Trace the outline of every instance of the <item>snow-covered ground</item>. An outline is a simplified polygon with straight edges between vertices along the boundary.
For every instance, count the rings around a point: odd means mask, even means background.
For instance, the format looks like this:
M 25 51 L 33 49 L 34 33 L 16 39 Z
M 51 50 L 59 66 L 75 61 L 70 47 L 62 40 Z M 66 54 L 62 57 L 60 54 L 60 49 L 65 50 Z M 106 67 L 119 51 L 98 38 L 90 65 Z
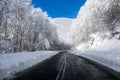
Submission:
M 105 52 L 104 50 L 104 52 L 100 51 L 102 52 L 98 51 L 90 51 L 88 52 L 84 53 L 86 54 L 80 54 L 83 56 L 87 58 L 102 64 L 118 72 L 120 72 L 120 53 L 116 51 L 112 52 L 114 51 Z
M 115 52 L 120 53 L 120 40 L 116 39 L 112 38 L 114 39 L 107 40 L 109 39 L 104 39 L 102 42 L 100 41 L 95 42 L 88 50 L 99 51 L 104 51 L 111 52 Z
M 95 44 L 94 42 L 93 44 L 90 48 L 86 49 L 86 48 L 83 50 L 76 51 L 72 51 L 73 54 L 74 52 L 74 54 L 82 56 L 97 62 L 106 66 L 118 72 L 120 72 L 120 40 L 114 38 L 109 40 L 107 39 L 105 39 L 101 41 L 100 40 L 96 41 L 95 40 Z
M 21 52 L 17 53 L 12 53 L 4 54 L 0 54 L 0 80 L 2 80 L 4 78 L 12 77 L 15 73 L 23 70 L 33 66 L 34 65 L 35 65 L 40 62 L 58 53 L 57 51 L 38 51 L 34 52 L 23 52 L 19 53 Z
M 116 51 L 89 51 L 82 53 L 84 52 L 78 51 L 72 51 L 73 55 L 75 52 L 77 56 L 78 55 L 85 57 L 89 59 L 97 62 L 112 69 L 118 72 L 120 72 L 120 53 Z
M 52 20 L 51 18 L 51 23 L 56 26 L 58 34 L 58 35 L 62 41 L 63 40 L 65 42 L 69 42 L 69 33 L 72 23 L 72 21 L 75 19 L 65 18 L 53 18 Z

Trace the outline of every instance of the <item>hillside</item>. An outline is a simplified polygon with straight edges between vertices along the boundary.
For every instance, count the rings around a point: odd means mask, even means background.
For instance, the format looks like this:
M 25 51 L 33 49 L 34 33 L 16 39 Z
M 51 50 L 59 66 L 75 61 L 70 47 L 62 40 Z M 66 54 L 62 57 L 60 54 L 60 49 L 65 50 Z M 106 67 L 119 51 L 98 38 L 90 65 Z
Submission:
M 69 33 L 72 23 L 72 21 L 75 19 L 65 18 L 53 18 L 52 20 L 51 18 L 51 23 L 56 26 L 58 34 L 61 40 L 67 42 L 68 44 L 69 40 L 68 37 L 69 39 Z

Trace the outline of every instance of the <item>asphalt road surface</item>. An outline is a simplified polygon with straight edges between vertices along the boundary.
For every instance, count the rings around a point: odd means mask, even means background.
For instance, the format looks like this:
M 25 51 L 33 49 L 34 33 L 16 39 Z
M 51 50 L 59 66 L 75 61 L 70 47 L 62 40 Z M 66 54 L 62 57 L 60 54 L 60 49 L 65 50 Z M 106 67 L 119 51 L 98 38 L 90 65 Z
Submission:
M 88 61 L 78 56 L 71 54 L 66 51 L 62 52 L 60 52 L 60 53 L 42 62 L 31 68 L 15 75 L 17 76 L 10 80 L 120 80 L 117 78 L 113 75 L 112 75 L 106 71 L 103 70 L 94 65 Z

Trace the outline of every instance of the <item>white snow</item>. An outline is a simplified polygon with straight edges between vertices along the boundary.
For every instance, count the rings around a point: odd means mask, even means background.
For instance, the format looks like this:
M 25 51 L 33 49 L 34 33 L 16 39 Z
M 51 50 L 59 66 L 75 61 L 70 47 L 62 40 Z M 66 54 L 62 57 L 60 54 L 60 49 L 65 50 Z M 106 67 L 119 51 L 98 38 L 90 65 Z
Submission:
M 59 38 L 65 42 L 69 42 L 69 33 L 72 23 L 72 21 L 75 19 L 65 18 L 53 18 L 52 20 L 51 18 L 51 23 L 56 26 Z
M 78 55 L 85 57 L 99 63 L 114 70 L 118 72 L 120 72 L 120 53 L 116 51 L 108 51 L 110 52 L 106 51 L 91 51 L 85 52 L 83 53 L 78 51 L 77 54 Z
M 116 52 L 120 52 L 120 40 L 114 39 L 109 40 L 105 39 L 105 40 L 102 41 L 104 42 L 97 41 L 99 42 L 94 43 L 88 50 L 101 51 L 106 51 L 110 52 L 108 51 Z
M 0 80 L 4 79 L 2 78 L 7 78 L 12 77 L 15 73 L 23 70 L 33 66 L 33 65 L 37 65 L 35 64 L 39 63 L 44 60 L 58 53 L 57 51 L 38 51 L 34 52 L 23 52 L 19 53 L 21 52 L 16 53 L 2 54 L 0 54 Z
M 51 18 L 51 23 L 52 23 L 57 26 L 60 27 L 58 26 L 62 27 L 60 26 L 65 27 L 70 27 L 72 25 L 72 21 L 75 19 L 65 18 L 53 18 L 52 20 Z
M 91 41 L 81 44 L 78 46 L 76 46 L 76 49 L 79 50 L 84 51 L 88 50 L 99 51 L 115 51 L 120 52 L 120 39 L 119 41 L 120 34 L 118 34 L 111 38 L 109 37 L 107 37 L 101 34 L 102 35 L 95 33 L 97 34 L 92 35 L 93 39 L 93 41 L 91 38 Z
M 107 40 L 109 39 L 104 39 L 102 42 L 98 41 L 93 44 L 85 53 L 84 55 L 83 53 L 84 56 L 100 63 L 106 66 L 111 68 L 116 71 L 120 72 L 120 40 L 115 39 Z
M 98 40 L 94 42 L 92 46 L 89 47 L 91 48 L 81 48 L 81 46 L 77 48 L 79 48 L 82 50 L 76 51 L 71 52 L 74 53 L 74 54 L 82 56 L 97 62 L 106 66 L 118 72 L 120 72 L 120 40 L 114 39 L 109 39 L 111 40 L 105 39 L 104 40 L 98 39 Z

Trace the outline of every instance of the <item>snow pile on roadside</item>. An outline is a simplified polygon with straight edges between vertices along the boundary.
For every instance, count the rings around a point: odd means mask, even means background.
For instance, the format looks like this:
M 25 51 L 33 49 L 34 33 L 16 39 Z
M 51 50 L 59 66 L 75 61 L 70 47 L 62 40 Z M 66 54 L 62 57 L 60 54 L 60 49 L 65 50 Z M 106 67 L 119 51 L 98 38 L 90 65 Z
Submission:
M 97 38 L 96 40 L 90 48 L 81 48 L 81 50 L 79 51 L 73 51 L 72 53 L 77 55 L 82 56 L 97 62 L 106 66 L 116 71 L 120 72 L 120 40 L 114 38 L 109 40 L 110 39 L 102 39 L 104 40 Z M 78 48 L 80 48 L 79 46 Z
M 75 51 L 70 51 L 71 53 L 79 56 L 82 56 L 91 60 L 99 63 L 114 70 L 118 72 L 120 72 L 120 52 L 116 50 L 106 51 L 91 51 L 93 50 L 90 51 L 82 52 L 78 50 L 73 50 Z M 103 48 L 105 48 L 104 46 Z
M 115 39 L 107 40 L 109 39 L 104 39 L 102 42 L 98 41 L 93 44 L 88 50 L 101 51 L 105 51 L 109 52 L 112 51 L 113 53 L 116 52 L 120 52 L 120 40 Z
M 4 78 L 13 77 L 11 76 L 15 74 L 15 73 L 23 70 L 33 66 L 34 65 L 35 65 L 40 62 L 58 53 L 57 51 L 37 51 L 35 52 L 29 52 L 15 53 L 4 54 L 0 54 L 0 80 L 2 80 Z
M 113 37 L 109 36 L 109 37 L 104 36 L 106 35 L 95 34 L 93 35 L 91 35 L 91 40 L 89 42 L 85 43 L 82 44 L 76 47 L 77 50 L 80 50 L 84 52 L 87 51 L 91 50 L 96 51 L 109 51 L 107 52 L 112 51 L 117 51 L 118 52 L 119 51 L 120 53 L 120 42 L 119 37 L 120 39 L 120 34 L 118 34 Z
M 107 52 L 93 51 L 89 51 L 83 54 L 80 53 L 79 55 L 80 55 L 87 58 L 97 62 L 106 66 L 118 72 L 120 72 L 120 53 L 116 51 Z

